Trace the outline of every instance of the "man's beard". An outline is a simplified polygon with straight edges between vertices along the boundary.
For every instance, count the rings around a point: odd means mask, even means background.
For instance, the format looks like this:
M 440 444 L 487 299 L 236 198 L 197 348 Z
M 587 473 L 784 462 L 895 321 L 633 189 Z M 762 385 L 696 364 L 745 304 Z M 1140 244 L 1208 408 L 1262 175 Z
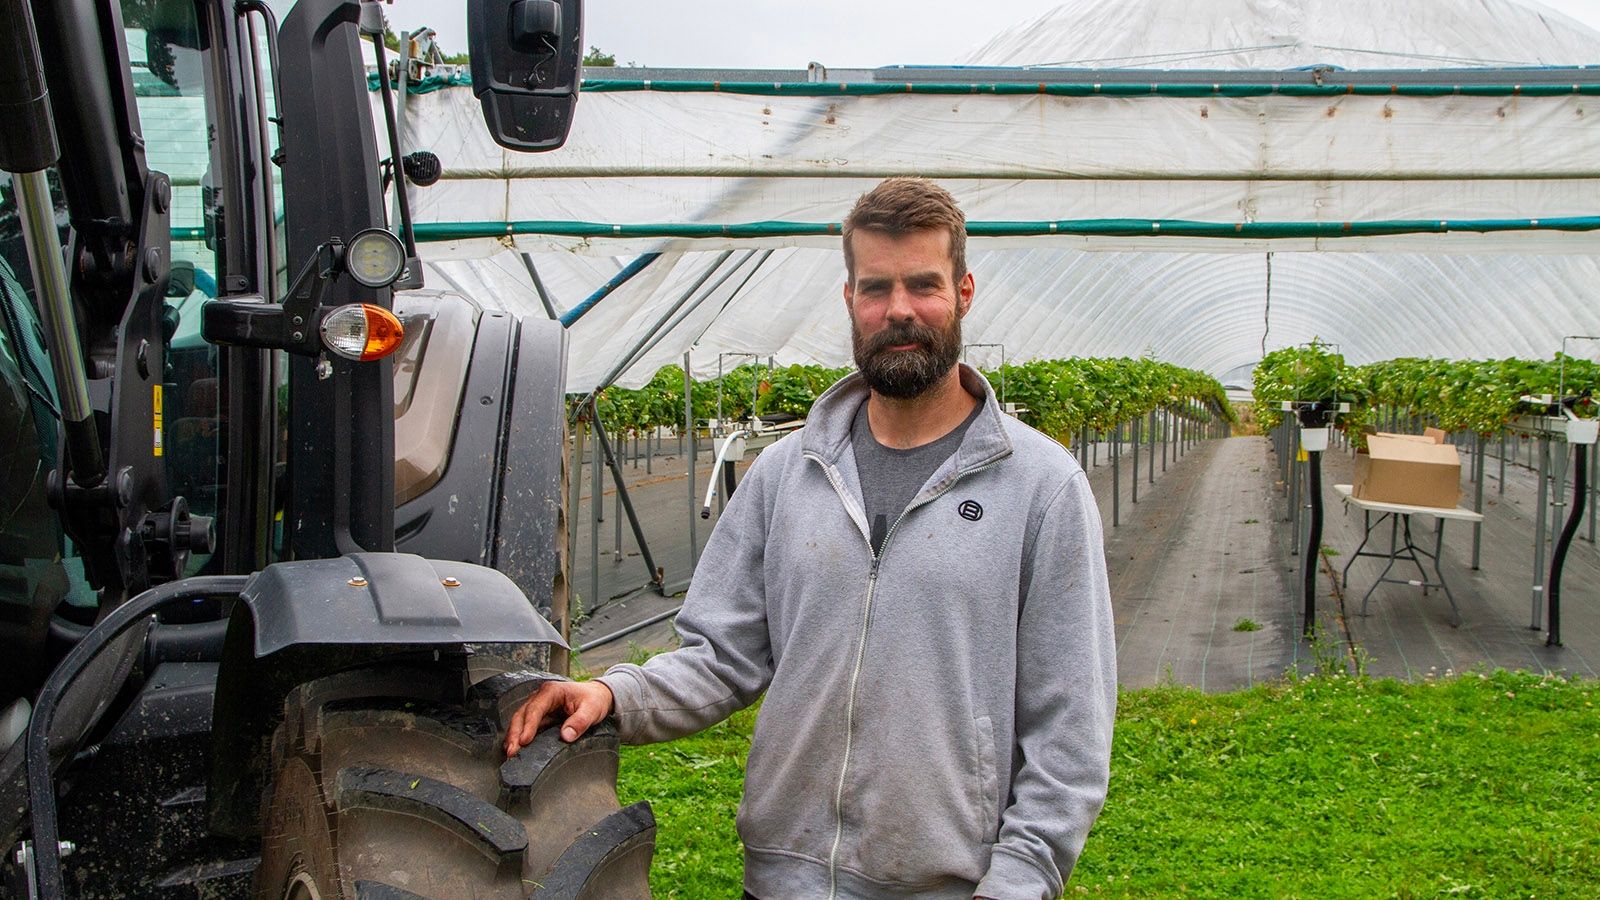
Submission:
M 852 343 L 855 362 L 869 387 L 878 394 L 895 399 L 911 399 L 921 395 L 944 378 L 957 363 L 962 345 L 961 319 L 955 315 L 950 328 L 944 329 L 904 322 L 890 325 L 869 338 L 864 337 L 852 317 Z M 911 350 L 889 350 L 890 345 L 918 344 Z

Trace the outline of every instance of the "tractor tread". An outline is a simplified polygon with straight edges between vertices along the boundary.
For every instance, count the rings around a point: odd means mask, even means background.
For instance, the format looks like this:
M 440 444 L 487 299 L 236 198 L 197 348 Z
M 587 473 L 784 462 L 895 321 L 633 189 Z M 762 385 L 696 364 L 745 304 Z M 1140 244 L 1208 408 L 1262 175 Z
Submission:
M 640 801 L 611 814 L 576 840 L 562 855 L 529 895 L 529 900 L 597 900 L 605 895 L 594 893 L 604 882 L 607 869 L 638 861 L 637 852 L 653 850 L 656 824 L 649 801 Z
M 546 779 L 551 778 L 569 763 L 592 754 L 600 754 L 600 762 L 609 764 L 614 768 L 619 758 L 619 740 L 614 722 L 608 718 L 592 727 L 575 741 L 568 743 L 560 738 L 559 729 L 552 727 L 538 733 L 533 741 L 503 763 L 500 768 L 501 804 L 506 809 L 524 808 Z
M 514 710 L 552 674 L 516 671 L 474 676 L 448 663 L 434 668 L 409 662 L 346 672 L 308 682 L 288 692 L 285 723 L 274 736 L 274 777 L 263 819 L 263 851 L 255 888 L 258 900 L 284 900 L 291 885 L 312 885 L 321 900 L 405 900 L 472 896 L 478 900 L 525 900 L 532 888 L 538 897 L 583 900 L 649 900 L 648 872 L 656 830 L 647 805 L 636 805 L 621 816 L 615 785 L 619 755 L 615 723 L 603 722 L 569 746 L 550 728 L 510 761 L 502 755 L 501 738 Z M 549 891 L 545 883 L 569 886 L 565 893 Z
M 432 778 L 381 768 L 352 766 L 343 768 L 337 774 L 337 805 L 342 810 L 361 808 L 382 810 L 412 815 L 440 826 L 472 843 L 491 860 L 527 849 L 528 836 L 521 822 L 486 801 L 455 786 Z

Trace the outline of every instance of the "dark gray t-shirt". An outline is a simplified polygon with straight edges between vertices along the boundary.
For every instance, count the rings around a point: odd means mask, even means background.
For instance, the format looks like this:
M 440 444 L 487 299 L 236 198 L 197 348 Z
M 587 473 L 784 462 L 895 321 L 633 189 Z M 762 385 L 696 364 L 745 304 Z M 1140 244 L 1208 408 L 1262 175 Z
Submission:
M 869 423 L 866 403 L 861 404 L 852 423 L 851 434 L 856 464 L 870 530 L 873 553 L 878 554 L 890 529 L 931 475 L 958 447 L 965 433 L 984 406 L 980 401 L 963 422 L 947 434 L 929 443 L 909 449 L 896 449 L 882 446 L 872 434 Z

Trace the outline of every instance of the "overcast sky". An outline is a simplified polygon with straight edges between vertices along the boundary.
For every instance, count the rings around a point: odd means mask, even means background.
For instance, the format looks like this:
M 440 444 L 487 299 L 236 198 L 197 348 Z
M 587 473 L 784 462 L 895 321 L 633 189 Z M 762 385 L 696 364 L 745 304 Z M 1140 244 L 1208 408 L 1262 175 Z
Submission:
M 865 68 L 896 64 L 949 64 L 1006 27 L 1032 19 L 1058 6 L 1058 0 L 717 0 L 589 0 L 585 4 L 585 42 L 615 56 L 618 63 L 674 67 L 803 69 L 812 61 L 836 68 Z M 396 0 L 385 10 L 396 32 L 430 26 L 439 34 L 438 41 L 447 54 L 466 51 L 465 0 Z M 1543 4 L 1600 30 L 1600 0 L 1543 0 Z

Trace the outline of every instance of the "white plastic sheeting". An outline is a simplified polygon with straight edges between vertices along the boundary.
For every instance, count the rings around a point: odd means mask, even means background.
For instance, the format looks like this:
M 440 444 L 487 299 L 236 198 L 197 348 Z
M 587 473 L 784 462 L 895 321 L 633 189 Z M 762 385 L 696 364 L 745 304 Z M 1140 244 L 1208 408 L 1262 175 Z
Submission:
M 971 221 L 1154 218 L 1224 222 L 1320 222 L 1582 216 L 1600 211 L 1600 189 L 1593 150 L 1600 145 L 1600 97 L 1383 97 L 1138 98 L 1025 96 L 856 96 L 809 98 L 642 92 L 585 95 L 567 148 L 532 156 L 502 150 L 470 124 L 478 109 L 461 88 L 415 97 L 407 117 L 416 146 L 432 147 L 447 160 L 448 179 L 418 195 L 415 210 L 420 222 L 567 220 L 621 224 L 797 222 L 838 222 L 858 195 L 890 175 L 914 173 L 946 181 Z M 1464 249 L 1583 250 L 1564 233 L 1543 232 L 1479 239 Z M 1062 238 L 1054 242 L 1097 249 L 1146 249 L 1146 238 Z M 653 239 L 607 240 L 606 252 L 636 252 L 659 247 Z M 580 241 L 523 236 L 517 245 L 538 250 L 577 246 Z M 1339 238 L 1318 249 L 1365 250 L 1371 246 Z M 833 247 L 832 238 L 805 242 Z
M 858 195 L 889 174 L 919 174 L 938 179 L 956 195 L 971 222 L 1172 219 L 1229 224 L 1542 219 L 1600 216 L 1600 96 L 1091 97 L 962 95 L 780 97 L 725 93 L 584 93 L 567 147 L 541 156 L 505 152 L 489 142 L 470 91 L 453 89 L 410 98 L 407 146 L 433 148 L 446 163 L 446 180 L 412 194 L 417 221 L 436 223 L 578 222 L 642 225 L 838 222 Z M 1318 338 L 1336 343 L 1354 363 L 1405 355 L 1548 357 L 1564 334 L 1600 332 L 1600 304 L 1593 300 L 1600 232 L 1531 231 L 1254 240 L 1157 236 L 1052 236 L 973 239 L 971 256 L 979 297 L 965 324 L 967 342 L 1003 345 L 1007 359 L 1144 354 L 1218 374 L 1249 367 L 1263 350 Z M 672 239 L 521 235 L 425 245 L 432 271 L 490 304 L 542 314 L 517 252 L 528 251 L 561 308 L 571 307 L 641 251 L 670 252 L 573 326 L 569 389 L 588 390 L 634 348 L 723 249 L 779 248 L 752 276 L 753 257 L 630 369 L 622 384 L 638 384 L 692 347 L 698 376 L 715 374 L 718 353 L 748 352 L 786 362 L 848 363 L 837 237 Z M 1503 0 L 1355 2 L 1093 0 L 1068 4 L 1033 24 L 1002 34 L 967 61 L 991 64 L 1131 65 L 1140 55 L 1167 67 L 1362 65 L 1369 67 L 1600 63 L 1600 36 L 1569 20 Z M 977 363 L 999 362 L 993 349 L 973 352 Z M 1274 250 L 1269 302 L 1265 253 Z
M 1600 60 L 1600 37 L 1573 19 L 1531 0 L 1389 0 L 1375 3 L 1340 0 L 1199 0 L 1192 2 L 1070 2 L 1031 21 L 1005 29 L 960 60 L 967 65 L 1118 67 L 1181 69 L 1284 69 L 1326 64 L 1351 69 L 1546 66 L 1590 65 Z

